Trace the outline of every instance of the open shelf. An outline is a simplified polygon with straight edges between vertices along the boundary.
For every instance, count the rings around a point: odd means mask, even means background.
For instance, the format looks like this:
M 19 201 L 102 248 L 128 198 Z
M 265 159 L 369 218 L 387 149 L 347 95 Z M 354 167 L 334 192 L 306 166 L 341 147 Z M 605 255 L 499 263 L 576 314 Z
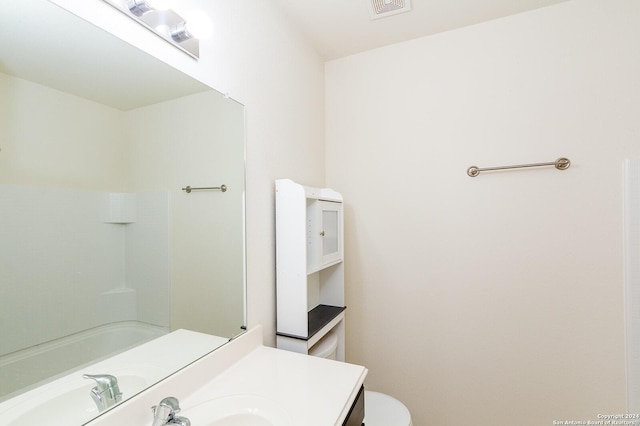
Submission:
M 327 324 L 328 324 L 342 312 L 346 309 L 346 306 L 340 307 L 325 305 L 319 305 L 308 312 L 308 323 L 309 335 L 306 340 L 312 337 Z
M 309 332 L 308 336 L 299 336 L 278 332 L 275 334 L 282 336 L 305 340 L 309 340 L 324 327 L 337 317 L 346 309 L 346 306 L 342 307 L 323 305 L 319 305 L 308 312 L 308 328 Z

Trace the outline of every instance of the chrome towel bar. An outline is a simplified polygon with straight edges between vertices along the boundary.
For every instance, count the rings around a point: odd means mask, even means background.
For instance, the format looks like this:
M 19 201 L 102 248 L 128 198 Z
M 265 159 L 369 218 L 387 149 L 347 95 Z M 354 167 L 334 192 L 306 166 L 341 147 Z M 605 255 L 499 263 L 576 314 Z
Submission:
M 182 190 L 188 192 L 186 193 L 190 193 L 193 191 L 215 190 L 219 190 L 223 192 L 226 192 L 228 188 L 225 184 L 222 185 L 218 187 L 195 187 L 187 186 L 183 188 L 182 189 Z
M 525 168 L 532 167 L 553 166 L 559 170 L 565 170 L 570 167 L 571 163 L 569 159 L 562 157 L 552 162 L 527 164 L 507 166 L 503 166 L 480 168 L 476 166 L 472 166 L 467 169 L 467 174 L 471 177 L 475 177 L 479 175 L 483 171 L 490 171 L 510 169 Z

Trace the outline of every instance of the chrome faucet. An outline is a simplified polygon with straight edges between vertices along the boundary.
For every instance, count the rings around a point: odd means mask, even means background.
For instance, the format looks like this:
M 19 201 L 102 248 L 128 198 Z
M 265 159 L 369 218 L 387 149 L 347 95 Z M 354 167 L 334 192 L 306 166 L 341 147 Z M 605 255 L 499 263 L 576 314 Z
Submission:
M 180 411 L 178 398 L 173 397 L 166 397 L 158 405 L 152 407 L 153 417 L 154 415 L 152 426 L 176 425 L 181 426 L 191 426 L 191 423 L 189 419 L 185 417 L 179 417 L 175 415 Z
M 112 406 L 113 406 L 122 401 L 122 394 L 119 388 L 117 378 L 114 376 L 106 374 L 94 375 L 85 374 L 82 378 L 94 380 L 97 385 L 91 389 L 90 395 L 98 407 L 99 412 L 101 412 Z

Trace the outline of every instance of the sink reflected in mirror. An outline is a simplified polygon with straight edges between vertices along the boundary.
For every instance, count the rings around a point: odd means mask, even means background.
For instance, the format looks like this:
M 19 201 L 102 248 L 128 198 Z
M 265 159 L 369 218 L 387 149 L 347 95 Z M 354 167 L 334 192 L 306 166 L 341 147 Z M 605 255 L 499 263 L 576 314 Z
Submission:
M 67 389 L 60 389 L 41 395 L 41 400 L 27 402 L 28 408 L 23 410 L 23 414 L 16 417 L 14 421 L 15 425 L 45 425 L 51 422 L 52 418 L 59 419 L 63 418 L 71 425 L 79 425 L 98 415 L 99 411 L 94 402 L 88 397 L 91 387 L 86 384 L 82 385 L 74 383 Z M 142 376 L 121 375 L 117 377 L 124 394 L 133 395 L 152 384 Z M 76 408 L 73 410 L 69 410 L 70 405 Z
M 0 404 L 0 414 L 7 425 L 45 425 L 50 418 L 65 419 L 65 424 L 74 425 L 85 424 L 100 414 L 91 394 L 95 383 L 84 378 L 85 374 L 96 375 L 108 374 L 115 377 L 124 400 L 132 397 L 193 361 L 211 352 L 211 350 L 226 344 L 229 339 L 185 330 L 178 330 L 94 364 L 84 366 L 77 370 L 19 395 Z
M 125 400 L 243 332 L 245 323 L 244 152 L 244 106 L 46 0 L 31 0 L 24 2 L 3 2 L 0 6 L 0 221 L 8 226 L 0 227 L 0 293 L 5 304 L 0 313 L 0 413 L 27 392 L 37 393 L 53 381 L 78 373 L 111 374 L 132 384 L 139 375 L 106 370 L 84 371 L 84 367 L 109 358 L 182 328 L 218 337 L 216 342 L 179 364 L 145 379 L 129 391 L 121 385 Z M 91 383 L 57 389 L 32 406 L 47 411 L 76 395 L 85 394 L 78 406 L 94 407 L 88 395 Z M 186 193 L 182 187 L 217 187 L 224 184 L 228 190 Z M 153 359 L 167 356 L 160 350 Z M 96 7 L 112 8 L 98 1 Z

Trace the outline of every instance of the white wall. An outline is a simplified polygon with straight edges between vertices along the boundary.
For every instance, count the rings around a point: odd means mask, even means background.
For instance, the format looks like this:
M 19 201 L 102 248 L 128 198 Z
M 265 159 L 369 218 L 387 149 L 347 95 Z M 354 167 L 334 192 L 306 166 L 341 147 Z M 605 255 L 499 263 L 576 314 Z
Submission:
M 122 145 L 118 141 L 124 141 L 123 115 L 121 111 L 18 78 L 0 73 L 0 90 L 2 94 L 2 115 L 0 123 L 0 135 L 3 145 L 0 160 L 0 180 L 4 183 L 12 183 L 57 186 L 79 189 L 104 190 L 115 191 L 124 189 L 126 179 L 117 172 L 122 162 Z M 95 144 L 88 144 L 86 140 L 93 140 Z
M 640 70 L 640 4 L 635 0 L 575 0 L 566 3 L 329 62 L 326 66 L 327 185 L 343 193 L 346 206 L 347 360 L 369 367 L 368 386 L 397 396 L 409 406 L 416 425 L 510 424 L 547 425 L 557 420 L 597 420 L 597 414 L 625 413 L 624 314 L 622 271 L 622 159 L 640 156 L 640 86 L 636 83 Z M 566 171 L 547 169 L 486 173 L 472 179 L 465 174 L 469 165 L 488 166 L 552 161 L 561 156 L 569 157 L 573 165 Z
M 234 336 L 242 332 L 243 320 L 243 221 L 244 171 L 240 166 L 244 160 L 244 112 L 241 106 L 213 90 L 136 109 L 126 113 L 129 142 L 127 154 L 132 192 L 167 190 L 170 202 L 171 257 L 165 271 L 171 274 L 171 330 L 182 328 L 222 336 Z M 168 304 L 168 296 L 154 290 L 155 286 L 150 286 L 145 293 L 144 311 L 149 313 Z M 194 192 L 189 194 L 182 190 L 186 186 L 219 186 L 225 184 L 228 191 Z
M 246 108 L 247 150 L 248 325 L 264 324 L 265 343 L 275 345 L 274 179 L 287 177 L 309 185 L 321 186 L 324 180 L 324 72 L 322 60 L 289 24 L 273 4 L 251 0 L 235 0 L 231 2 L 212 2 L 204 0 L 187 0 L 179 2 L 184 10 L 192 5 L 206 12 L 213 20 L 214 36 L 201 44 L 201 59 L 197 62 L 164 42 L 100 0 L 51 0 L 206 83 L 244 104 Z

